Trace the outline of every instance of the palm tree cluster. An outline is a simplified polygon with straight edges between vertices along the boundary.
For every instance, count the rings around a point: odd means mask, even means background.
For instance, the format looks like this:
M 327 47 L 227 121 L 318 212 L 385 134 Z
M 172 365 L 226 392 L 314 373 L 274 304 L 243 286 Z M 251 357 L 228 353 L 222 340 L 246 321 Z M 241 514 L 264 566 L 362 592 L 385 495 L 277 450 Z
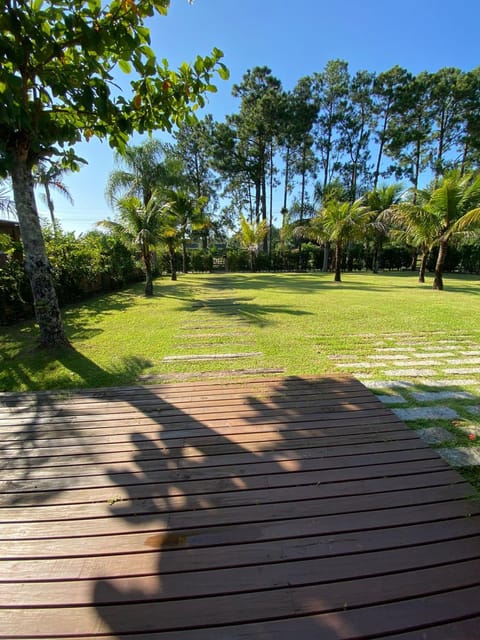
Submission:
M 293 234 L 298 237 L 308 239 L 328 247 L 328 243 L 332 243 L 335 249 L 334 262 L 334 281 L 341 282 L 342 251 L 347 244 L 356 240 L 365 240 L 373 245 L 373 272 L 377 271 L 382 244 L 387 237 L 397 238 L 421 253 L 421 263 L 418 281 L 424 282 L 427 257 L 434 247 L 438 248 L 433 289 L 443 290 L 443 270 L 449 243 L 480 228 L 480 174 L 472 173 L 463 175 L 457 170 L 452 170 L 433 183 L 431 187 L 423 190 L 410 189 L 403 193 L 399 184 L 384 186 L 369 192 L 353 202 L 335 197 L 327 197 L 317 213 L 302 225 L 294 225 Z
M 176 256 L 179 246 L 182 251 L 183 272 L 187 271 L 187 240 L 193 230 L 200 231 L 209 225 L 209 220 L 204 210 L 208 197 L 195 195 L 195 189 L 186 173 L 183 162 L 174 152 L 173 148 L 156 140 L 150 140 L 140 146 L 128 146 L 123 155 L 117 155 L 118 168 L 112 172 L 106 187 L 106 198 L 116 210 L 116 220 L 101 220 L 98 225 L 117 235 L 138 252 L 145 271 L 145 296 L 153 296 L 153 274 L 156 257 L 155 248 L 162 245 L 168 250 L 172 280 L 176 280 Z

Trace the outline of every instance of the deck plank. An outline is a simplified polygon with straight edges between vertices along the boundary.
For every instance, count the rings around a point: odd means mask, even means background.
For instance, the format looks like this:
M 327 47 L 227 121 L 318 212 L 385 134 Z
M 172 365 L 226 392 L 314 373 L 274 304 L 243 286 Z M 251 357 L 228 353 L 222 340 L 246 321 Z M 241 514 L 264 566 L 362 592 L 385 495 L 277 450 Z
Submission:
M 427 638 L 456 640 L 480 637 L 480 503 L 470 499 L 474 490 L 356 379 L 345 376 L 170 384 L 57 393 L 0 394 L 1 497 L 0 502 L 0 638 L 58 639 L 62 637 L 189 640 L 308 639 L 392 637 L 401 640 Z

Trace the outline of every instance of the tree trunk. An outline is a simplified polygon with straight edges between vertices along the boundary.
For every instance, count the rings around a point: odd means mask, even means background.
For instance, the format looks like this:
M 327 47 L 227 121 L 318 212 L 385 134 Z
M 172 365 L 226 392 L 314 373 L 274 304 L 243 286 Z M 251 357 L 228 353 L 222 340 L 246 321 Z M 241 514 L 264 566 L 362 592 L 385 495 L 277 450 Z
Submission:
M 55 235 L 57 232 L 57 225 L 54 213 L 54 206 L 53 201 L 51 197 L 50 189 L 47 183 L 45 183 L 44 186 L 48 209 L 49 209 L 52 225 L 53 230 Z
M 289 184 L 289 168 L 290 154 L 290 150 L 288 146 L 286 150 L 285 165 L 285 180 L 284 184 L 283 205 L 283 209 L 287 209 L 288 186 Z
M 147 298 L 153 296 L 153 281 L 152 272 L 151 257 L 150 252 L 148 247 L 143 249 L 143 258 L 145 269 L 145 289 L 144 293 Z
M 170 263 L 171 269 L 171 279 L 172 281 L 176 281 L 177 279 L 176 264 L 176 256 L 175 247 L 172 245 L 170 245 L 169 248 Z
M 390 101 L 385 110 L 382 128 L 381 134 L 379 137 L 379 146 L 374 174 L 373 191 L 377 189 L 380 172 L 381 163 L 383 155 L 383 151 L 385 142 L 387 127 L 388 120 L 390 107 Z
M 323 259 L 322 272 L 327 272 L 328 270 L 329 260 L 330 244 L 328 241 L 324 243 L 324 248 Z
M 32 171 L 26 160 L 20 156 L 16 161 L 11 173 L 12 183 L 16 208 L 24 251 L 25 268 L 32 290 L 36 320 L 39 326 L 40 336 L 40 346 L 47 348 L 69 345 L 64 331 L 58 301 L 51 274 L 51 267 L 47 256 L 35 202 Z
M 411 264 L 410 262 L 409 270 L 412 271 L 416 271 L 417 265 L 418 253 L 417 249 L 414 249 L 412 255 Z
M 187 272 L 187 255 L 186 240 L 182 238 L 182 269 L 184 274 L 188 273 Z
M 273 143 L 270 146 L 270 170 L 269 193 L 269 220 L 268 243 L 268 251 L 271 260 L 272 252 L 272 243 L 273 221 L 273 173 L 274 169 L 273 160 Z
M 438 290 L 443 290 L 443 268 L 446 256 L 448 243 L 447 240 L 441 240 L 437 260 L 435 267 L 435 275 L 433 285 L 433 289 Z
M 379 246 L 377 242 L 374 243 L 372 262 L 372 273 L 377 274 L 379 266 L 378 267 L 379 259 Z
M 267 221 L 267 211 L 266 174 L 265 163 L 266 162 L 262 161 L 262 171 L 261 194 L 261 204 L 262 220 Z M 268 236 L 266 235 L 262 242 L 262 249 L 265 254 L 268 252 Z
M 334 281 L 337 282 L 341 282 L 341 268 L 342 250 L 341 243 L 337 242 L 335 246 L 335 272 Z
M 424 250 L 421 257 L 421 262 L 418 281 L 420 283 L 425 283 L 425 276 L 427 263 L 428 255 L 428 250 Z

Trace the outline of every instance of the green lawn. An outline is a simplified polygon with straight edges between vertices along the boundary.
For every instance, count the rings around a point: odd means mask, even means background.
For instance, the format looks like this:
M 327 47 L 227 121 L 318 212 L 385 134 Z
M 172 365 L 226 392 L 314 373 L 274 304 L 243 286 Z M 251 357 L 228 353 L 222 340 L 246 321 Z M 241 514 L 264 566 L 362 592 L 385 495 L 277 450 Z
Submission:
M 342 284 L 333 284 L 331 274 L 245 274 L 185 275 L 175 283 L 165 278 L 156 281 L 156 297 L 147 300 L 141 295 L 142 285 L 67 308 L 64 313 L 67 332 L 74 349 L 45 353 L 36 348 L 34 323 L 27 323 L 3 330 L 0 340 L 0 390 L 23 390 L 86 387 L 135 383 L 139 375 L 271 367 L 284 368 L 287 375 L 320 374 L 337 371 L 335 358 L 351 355 L 362 357 L 372 354 L 380 337 L 396 345 L 398 334 L 409 334 L 433 343 L 445 338 L 445 333 L 454 336 L 469 335 L 478 342 L 480 326 L 480 278 L 448 275 L 444 292 L 431 291 L 431 282 L 420 286 L 412 274 L 345 274 Z M 188 353 L 262 352 L 261 356 L 241 360 L 197 362 L 187 361 L 164 363 L 162 357 Z M 209 335 L 196 339 L 195 332 Z

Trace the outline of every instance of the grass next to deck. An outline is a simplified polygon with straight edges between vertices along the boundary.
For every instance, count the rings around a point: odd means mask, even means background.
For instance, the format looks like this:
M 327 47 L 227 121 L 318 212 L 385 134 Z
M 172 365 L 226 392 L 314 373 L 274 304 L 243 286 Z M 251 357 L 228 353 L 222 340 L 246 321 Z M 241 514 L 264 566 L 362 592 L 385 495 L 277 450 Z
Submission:
M 205 640 L 370 638 L 472 640 L 480 635 L 480 505 L 472 497 L 472 487 L 358 381 L 342 376 L 265 378 L 243 382 L 224 381 L 73 391 L 68 395 L 51 393 L 3 394 L 0 412 L 2 459 L 0 526 L 0 638 L 129 638 L 139 640 Z

